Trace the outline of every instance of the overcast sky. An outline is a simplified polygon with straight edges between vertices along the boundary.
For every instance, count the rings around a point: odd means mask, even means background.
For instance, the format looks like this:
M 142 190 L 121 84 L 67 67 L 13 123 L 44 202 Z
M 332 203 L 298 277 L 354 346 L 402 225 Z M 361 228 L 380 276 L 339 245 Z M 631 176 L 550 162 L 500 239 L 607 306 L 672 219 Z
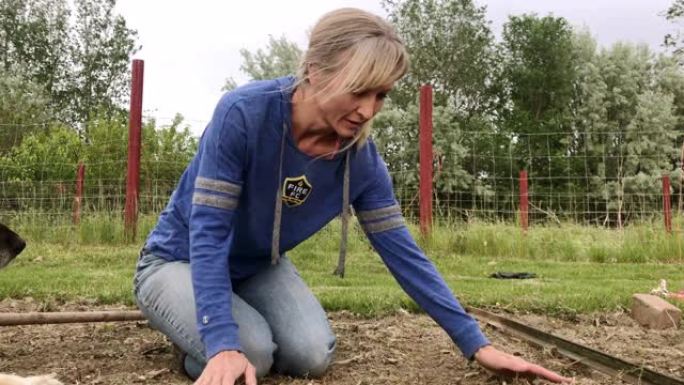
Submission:
M 239 70 L 241 62 L 240 49 L 245 48 L 253 51 L 266 45 L 269 34 L 278 37 L 282 35 L 304 47 L 307 41 L 306 33 L 323 13 L 344 6 L 361 8 L 382 15 L 386 14 L 377 0 L 253 0 L 241 1 L 219 0 L 118 0 L 117 11 L 126 18 L 129 27 L 137 30 L 142 48 L 134 57 L 145 60 L 145 79 L 143 101 L 144 115 L 156 117 L 160 124 L 167 124 L 176 113 L 181 113 L 197 135 L 203 130 L 219 97 L 226 78 L 231 76 L 240 82 L 247 80 Z M 586 26 L 602 46 L 608 46 L 617 41 L 648 43 L 654 50 L 659 50 L 664 35 L 674 28 L 661 16 L 673 0 L 475 0 L 478 4 L 487 6 L 487 17 L 492 23 L 492 29 L 498 37 L 509 14 L 536 13 L 542 16 L 550 15 L 566 17 L 574 26 Z

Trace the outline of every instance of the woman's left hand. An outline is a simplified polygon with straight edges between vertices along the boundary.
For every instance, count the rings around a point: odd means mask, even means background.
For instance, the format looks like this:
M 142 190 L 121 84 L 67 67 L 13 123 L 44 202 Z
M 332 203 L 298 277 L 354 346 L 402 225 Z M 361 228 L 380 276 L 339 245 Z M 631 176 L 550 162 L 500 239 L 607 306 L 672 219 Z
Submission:
M 487 345 L 479 349 L 475 354 L 474 358 L 483 367 L 503 376 L 514 378 L 518 377 L 522 378 L 533 379 L 540 378 L 554 383 L 569 384 L 575 383 L 573 379 L 562 376 L 554 372 L 537 365 L 529 363 L 523 359 L 498 350 L 491 345 Z

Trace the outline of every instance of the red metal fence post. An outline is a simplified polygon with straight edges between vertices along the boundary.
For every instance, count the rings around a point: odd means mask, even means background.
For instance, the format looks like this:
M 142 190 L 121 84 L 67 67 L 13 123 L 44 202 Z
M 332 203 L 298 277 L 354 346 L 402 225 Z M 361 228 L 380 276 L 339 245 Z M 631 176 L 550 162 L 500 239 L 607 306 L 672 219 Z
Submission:
M 521 170 L 519 177 L 519 189 L 520 201 L 519 205 L 520 215 L 520 220 L 523 232 L 526 233 L 528 228 L 528 176 L 526 170 Z
M 432 132 L 432 89 L 430 85 L 422 85 L 420 91 L 420 116 L 419 125 L 420 169 L 419 188 L 420 192 L 419 197 L 419 205 L 420 227 L 422 235 L 427 235 L 431 232 L 432 218 L 432 193 L 433 171 Z
M 76 225 L 80 223 L 81 211 L 81 206 L 83 195 L 84 182 L 85 174 L 85 166 L 83 163 L 79 162 L 77 170 L 76 181 L 76 188 L 74 200 L 73 213 L 73 224 Z
M 666 231 L 671 234 L 672 232 L 672 216 L 671 209 L 670 186 L 670 179 L 668 175 L 663 175 L 662 179 L 663 193 L 663 206 L 664 220 Z
M 138 209 L 138 198 L 140 174 L 141 136 L 143 83 L 144 65 L 144 61 L 135 59 L 132 65 L 132 77 L 129 120 L 128 156 L 127 169 L 127 179 L 125 209 L 124 219 L 125 225 L 125 232 L 129 240 L 135 240 Z

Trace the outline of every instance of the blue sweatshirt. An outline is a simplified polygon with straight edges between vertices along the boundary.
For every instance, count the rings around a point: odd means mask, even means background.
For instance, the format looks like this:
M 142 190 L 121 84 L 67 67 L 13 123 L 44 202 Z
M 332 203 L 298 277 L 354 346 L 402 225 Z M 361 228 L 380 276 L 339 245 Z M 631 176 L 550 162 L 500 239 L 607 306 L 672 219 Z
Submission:
M 189 260 L 197 311 L 197 324 L 209 359 L 222 350 L 240 350 L 238 327 L 231 314 L 231 281 L 246 278 L 268 267 L 271 262 L 271 238 L 274 220 L 274 204 L 279 186 L 282 182 L 282 212 L 279 254 L 290 250 L 322 228 L 342 212 L 344 153 L 329 159 L 311 157 L 298 149 L 291 135 L 291 102 L 293 78 L 288 77 L 267 81 L 254 82 L 223 95 L 200 141 L 198 152 L 182 175 L 176 189 L 145 244 L 148 251 L 170 261 Z M 371 243 L 400 285 L 449 335 L 466 357 L 472 357 L 479 348 L 489 343 L 474 319 L 465 312 L 431 263 L 416 244 L 406 227 L 393 191 L 389 172 L 371 140 L 360 149 L 350 150 L 350 200 L 360 223 Z M 281 159 L 281 145 L 284 132 L 286 137 Z M 278 180 L 281 163 L 283 180 Z

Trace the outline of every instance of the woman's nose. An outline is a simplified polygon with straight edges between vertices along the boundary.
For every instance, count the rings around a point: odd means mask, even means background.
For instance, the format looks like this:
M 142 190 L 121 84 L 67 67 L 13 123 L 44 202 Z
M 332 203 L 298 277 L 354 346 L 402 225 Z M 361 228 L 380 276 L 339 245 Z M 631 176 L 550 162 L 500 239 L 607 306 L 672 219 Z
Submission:
M 376 103 L 375 97 L 366 97 L 361 100 L 358 109 L 357 107 L 357 112 L 362 116 L 364 120 L 368 120 L 372 118 L 375 112 L 376 107 L 375 103 Z

